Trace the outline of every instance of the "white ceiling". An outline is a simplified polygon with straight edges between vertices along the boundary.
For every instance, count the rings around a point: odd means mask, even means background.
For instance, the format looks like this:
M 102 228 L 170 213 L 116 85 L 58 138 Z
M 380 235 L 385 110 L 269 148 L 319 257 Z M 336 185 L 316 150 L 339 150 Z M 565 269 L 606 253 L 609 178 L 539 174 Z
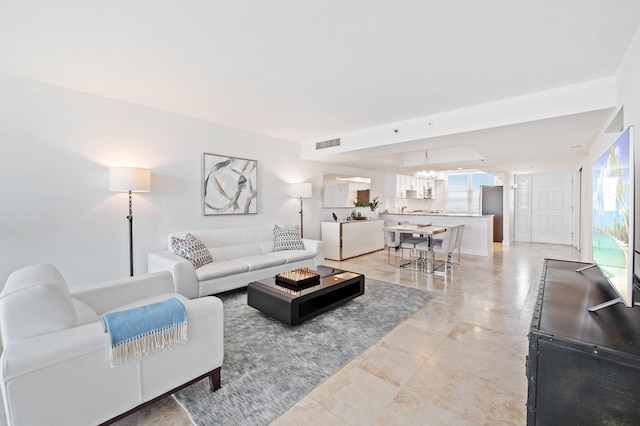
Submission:
M 611 112 L 611 110 L 591 112 L 507 126 L 503 126 L 439 137 L 358 150 L 323 157 L 318 161 L 356 166 L 361 165 L 366 168 L 410 174 L 419 170 L 431 170 L 480 169 L 491 173 L 498 174 L 508 171 L 522 173 L 531 173 L 552 170 L 576 170 L 580 162 L 588 153 L 589 146 L 601 129 Z M 407 156 L 413 160 L 414 166 L 408 165 Z
M 152 0 L 68 1 L 0 0 L 0 72 L 215 122 L 302 143 L 310 143 L 344 133 L 603 78 L 614 75 L 640 22 L 640 2 L 636 0 L 558 0 L 518 1 L 509 0 L 411 1 L 360 0 L 184 1 Z M 363 167 L 396 167 L 394 160 L 403 152 L 428 150 L 430 159 L 454 147 L 450 154 L 472 150 L 483 158 L 488 169 L 512 170 L 532 168 L 534 159 L 558 161 L 558 148 L 577 144 L 585 147 L 562 152 L 561 161 L 582 157 L 612 113 L 607 109 L 514 125 L 328 156 L 325 160 Z M 466 161 L 447 162 L 437 168 L 468 167 Z

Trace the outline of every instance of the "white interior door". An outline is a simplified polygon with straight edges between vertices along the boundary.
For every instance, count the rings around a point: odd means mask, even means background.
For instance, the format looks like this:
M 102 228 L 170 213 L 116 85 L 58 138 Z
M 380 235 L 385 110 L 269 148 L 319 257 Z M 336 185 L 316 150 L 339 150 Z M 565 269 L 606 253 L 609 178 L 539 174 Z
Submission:
M 524 242 L 531 242 L 531 175 L 516 175 L 514 180 L 517 186 L 515 204 L 515 241 Z
M 572 245 L 573 227 L 572 177 L 571 173 L 556 173 L 558 174 L 531 175 L 531 241 L 535 242 Z

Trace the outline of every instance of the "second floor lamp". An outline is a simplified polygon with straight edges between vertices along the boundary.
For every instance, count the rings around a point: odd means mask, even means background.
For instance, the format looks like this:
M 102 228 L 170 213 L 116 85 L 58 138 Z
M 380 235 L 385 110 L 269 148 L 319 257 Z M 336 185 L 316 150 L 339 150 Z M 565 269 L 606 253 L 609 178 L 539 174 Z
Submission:
M 291 185 L 291 196 L 300 199 L 300 212 L 299 210 L 300 218 L 300 235 L 303 239 L 303 198 L 308 198 L 312 196 L 312 183 L 296 183 Z
M 110 191 L 121 192 L 128 192 L 129 196 L 129 215 L 126 217 L 129 222 L 129 249 L 130 271 L 130 276 L 134 276 L 133 267 L 133 224 L 132 201 L 132 192 L 150 192 L 150 170 L 142 168 L 122 167 L 112 167 L 110 170 Z

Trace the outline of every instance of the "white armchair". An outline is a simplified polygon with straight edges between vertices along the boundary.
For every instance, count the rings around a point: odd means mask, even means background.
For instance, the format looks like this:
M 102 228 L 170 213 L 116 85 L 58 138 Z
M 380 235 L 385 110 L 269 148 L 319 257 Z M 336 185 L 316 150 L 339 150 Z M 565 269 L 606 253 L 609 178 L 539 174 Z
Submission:
M 9 425 L 26 425 L 49 424 L 80 425 L 99 424 L 123 417 L 141 406 L 194 382 L 209 377 L 213 391 L 220 387 L 220 370 L 223 359 L 223 321 L 222 302 L 216 297 L 206 297 L 190 300 L 174 292 L 172 276 L 166 271 L 80 287 L 70 292 L 58 269 L 48 264 L 40 264 L 21 269 L 11 274 L 0 295 L 0 335 L 3 347 L 0 383 Z M 162 301 L 171 297 L 178 298 L 187 311 L 188 342 L 114 367 L 110 367 L 110 339 L 100 318 L 102 314 Z

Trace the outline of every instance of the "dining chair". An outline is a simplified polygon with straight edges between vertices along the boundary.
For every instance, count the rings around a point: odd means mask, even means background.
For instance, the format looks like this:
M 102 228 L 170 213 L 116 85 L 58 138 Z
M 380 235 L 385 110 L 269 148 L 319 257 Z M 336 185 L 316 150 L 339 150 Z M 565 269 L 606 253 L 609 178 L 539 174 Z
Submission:
M 458 227 L 455 241 L 454 246 L 454 251 L 457 251 L 457 257 L 458 259 L 456 264 L 459 265 L 461 264 L 461 247 L 465 226 L 464 224 L 459 224 Z M 451 259 L 452 264 L 454 264 L 453 259 L 453 257 Z M 453 252 L 452 255 L 453 256 Z
M 422 261 L 422 256 L 419 255 L 416 249 L 416 245 L 427 243 L 429 238 L 423 237 L 411 237 L 402 240 L 399 245 L 401 252 L 401 262 L 400 266 L 405 266 L 411 264 L 413 269 L 422 269 L 421 265 Z M 409 258 L 405 263 L 404 250 L 410 250 Z
M 393 248 L 394 252 L 399 249 L 400 243 L 400 239 L 396 236 L 396 232 L 394 231 L 384 231 L 385 233 L 385 240 L 387 248 L 388 260 L 389 264 L 391 264 L 390 251 Z M 395 257 L 395 252 L 394 254 L 394 259 Z
M 447 272 L 451 267 L 451 259 L 450 254 L 453 252 L 459 227 L 459 225 L 455 225 L 451 226 L 448 226 L 446 230 L 443 234 L 442 240 L 436 240 L 432 241 L 431 254 L 432 269 L 434 274 L 446 276 Z M 437 265 L 435 263 L 435 254 L 439 254 L 443 255 L 443 262 Z M 438 273 L 437 269 L 443 267 L 443 271 Z

